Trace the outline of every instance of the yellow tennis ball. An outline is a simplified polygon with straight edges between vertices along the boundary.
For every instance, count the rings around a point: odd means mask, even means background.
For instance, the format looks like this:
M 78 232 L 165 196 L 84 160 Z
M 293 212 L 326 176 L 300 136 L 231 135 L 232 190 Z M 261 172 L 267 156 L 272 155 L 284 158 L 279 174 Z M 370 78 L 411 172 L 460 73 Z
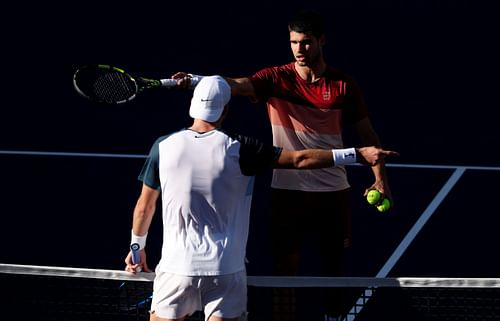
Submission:
M 369 204 L 373 205 L 379 202 L 381 198 L 381 194 L 378 190 L 374 189 L 373 189 L 369 191 L 366 197 L 367 200 Z
M 385 198 L 380 205 L 377 206 L 377 210 L 380 212 L 385 212 L 389 210 L 391 206 L 389 199 Z

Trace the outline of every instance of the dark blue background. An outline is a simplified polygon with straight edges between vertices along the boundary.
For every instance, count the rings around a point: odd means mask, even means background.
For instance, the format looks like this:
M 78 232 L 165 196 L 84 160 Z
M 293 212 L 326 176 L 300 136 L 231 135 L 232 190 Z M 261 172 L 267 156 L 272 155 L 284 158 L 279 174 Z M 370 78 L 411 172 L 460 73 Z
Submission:
M 289 16 L 304 7 L 322 11 L 328 19 L 328 37 L 325 53 L 327 63 L 352 75 L 361 85 L 369 106 L 372 120 L 384 146 L 402 153 L 393 163 L 492 166 L 499 166 L 499 56 L 500 6 L 497 1 L 348 1 L 255 1 L 247 3 L 224 1 L 210 3 L 151 1 L 132 2 L 112 1 L 73 1 L 66 3 L 27 2 L 9 3 L 3 11 L 11 20 L 2 20 L 2 106 L 0 110 L 0 150 L 146 154 L 156 137 L 188 125 L 191 121 L 187 114 L 190 92 L 164 90 L 146 93 L 127 105 L 105 108 L 94 106 L 76 94 L 72 86 L 72 74 L 79 66 L 89 63 L 109 63 L 146 77 L 165 78 L 178 71 L 229 76 L 247 76 L 261 68 L 291 62 L 286 23 Z M 121 269 L 129 240 L 132 210 L 141 185 L 136 180 L 143 159 L 119 159 L 0 155 L 1 216 L 4 250 L 0 252 L 0 262 L 10 263 Z M 418 259 L 408 259 L 395 273 L 411 275 L 493 276 L 500 267 L 493 253 L 498 253 L 499 238 L 494 227 L 499 225 L 496 197 L 498 172 L 467 173 L 456 193 L 439 209 L 432 234 L 423 234 Z M 355 194 L 355 246 L 350 257 L 352 275 L 374 275 L 450 175 L 452 170 L 389 169 L 391 186 L 398 205 L 391 215 L 382 216 L 366 205 L 361 197 L 362 190 L 372 183 L 370 171 L 365 168 L 352 168 L 351 181 Z M 269 273 L 269 255 L 267 247 L 268 175 L 257 180 L 249 249 L 249 274 Z M 226 127 L 270 141 L 270 131 L 263 103 L 253 104 L 247 98 L 235 97 Z M 150 257 L 152 264 L 158 257 L 160 223 L 156 221 L 150 237 Z M 347 128 L 346 137 L 348 144 L 357 144 L 357 137 Z M 478 201 L 480 208 L 472 206 L 470 200 Z

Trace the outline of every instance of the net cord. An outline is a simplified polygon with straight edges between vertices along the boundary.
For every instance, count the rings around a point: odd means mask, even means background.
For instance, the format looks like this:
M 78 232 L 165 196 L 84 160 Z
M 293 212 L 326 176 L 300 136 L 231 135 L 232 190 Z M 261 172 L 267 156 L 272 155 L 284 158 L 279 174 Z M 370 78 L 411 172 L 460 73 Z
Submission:
M 411 287 L 434 288 L 500 288 L 500 278 L 457 278 L 435 277 L 320 277 L 298 276 L 247 276 L 247 282 L 249 286 L 262 287 L 287 287 L 291 288 L 312 287 L 345 287 L 360 288 L 383 287 Z M 0 273 L 64 277 L 107 279 L 111 280 L 152 282 L 156 274 L 143 272 L 135 274 L 126 271 L 116 270 L 81 268 L 29 265 L 7 264 L 0 263 Z

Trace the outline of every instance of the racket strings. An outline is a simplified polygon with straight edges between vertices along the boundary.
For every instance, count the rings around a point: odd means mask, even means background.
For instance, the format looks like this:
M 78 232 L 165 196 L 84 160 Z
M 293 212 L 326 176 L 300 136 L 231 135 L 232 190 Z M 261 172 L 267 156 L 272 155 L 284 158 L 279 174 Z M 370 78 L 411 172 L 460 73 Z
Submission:
M 137 86 L 131 78 L 124 74 L 116 72 L 109 72 L 104 74 L 97 78 L 93 86 L 93 89 L 96 96 L 101 100 L 108 103 L 115 103 L 123 101 L 128 100 L 134 97 L 137 91 Z

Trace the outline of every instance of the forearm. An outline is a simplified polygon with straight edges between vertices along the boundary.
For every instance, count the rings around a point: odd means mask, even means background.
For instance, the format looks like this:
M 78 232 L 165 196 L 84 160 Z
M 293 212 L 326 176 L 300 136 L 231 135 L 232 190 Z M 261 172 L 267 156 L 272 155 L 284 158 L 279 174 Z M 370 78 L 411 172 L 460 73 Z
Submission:
M 139 244 L 139 249 L 145 248 L 148 234 L 149 227 L 151 223 L 155 210 L 155 206 L 144 206 L 140 199 L 139 200 L 134 210 L 133 221 L 133 225 L 131 235 L 131 239 L 130 244 Z
M 382 161 L 377 164 L 378 165 L 372 166 L 372 171 L 374 175 L 376 181 L 384 181 L 386 178 L 386 174 L 385 163 L 386 162 Z
M 274 168 L 296 169 L 314 169 L 327 167 L 334 166 L 334 162 L 332 152 L 331 150 L 311 149 L 304 150 L 295 151 L 287 150 L 283 150 L 279 158 L 276 162 Z
M 235 78 L 225 77 L 223 78 L 227 81 L 231 88 L 231 92 L 232 96 L 246 96 L 250 97 L 255 98 L 255 91 L 251 80 L 247 77 Z M 177 72 L 171 77 L 177 80 L 177 86 L 180 88 L 185 88 L 194 89 L 201 79 L 205 77 L 205 75 L 200 75 L 183 72 Z
M 144 204 L 139 200 L 134 210 L 133 217 L 133 227 L 132 229 L 135 235 L 143 236 L 148 232 L 153 216 L 156 210 L 155 204 Z
M 298 151 L 298 155 L 295 162 L 295 168 L 302 169 L 314 169 L 334 166 L 334 159 L 331 150 L 310 149 L 308 150 Z
M 385 182 L 385 168 L 383 159 L 388 156 L 395 156 L 400 155 L 396 152 L 382 149 L 371 146 L 369 147 L 337 149 L 330 150 L 314 149 L 298 150 L 300 151 L 283 150 L 273 166 L 277 168 L 314 169 L 335 166 L 341 166 L 354 163 L 358 163 L 372 167 L 377 182 Z
M 227 81 L 231 88 L 231 92 L 232 96 L 245 96 L 254 97 L 255 93 L 253 85 L 249 78 L 243 77 L 245 78 L 231 78 L 225 77 L 223 78 Z
M 137 243 L 141 244 L 141 248 L 145 246 L 146 239 L 149 228 L 156 210 L 156 203 L 158 198 L 160 194 L 160 191 L 154 189 L 147 186 L 148 185 L 143 184 L 141 194 L 138 200 L 134 209 L 133 215 L 132 230 L 132 239 L 131 243 Z

